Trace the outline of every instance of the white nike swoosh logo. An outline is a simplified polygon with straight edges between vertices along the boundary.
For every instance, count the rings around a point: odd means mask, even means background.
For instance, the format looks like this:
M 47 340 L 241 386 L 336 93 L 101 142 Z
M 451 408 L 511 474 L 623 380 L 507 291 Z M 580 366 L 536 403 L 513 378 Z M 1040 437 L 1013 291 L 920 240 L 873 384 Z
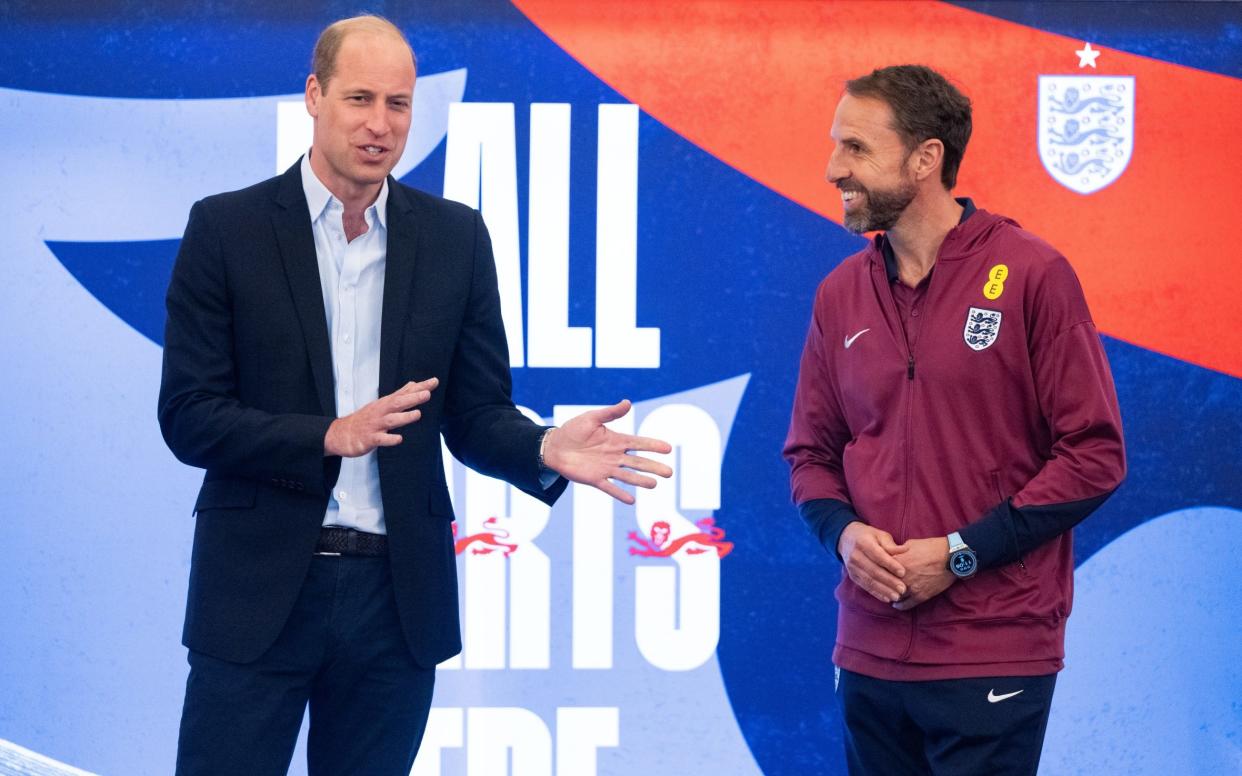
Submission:
M 850 348 L 854 341 L 859 337 L 870 330 L 868 327 L 850 336 L 847 336 L 844 341 L 844 345 L 846 349 Z
M 1024 692 L 1020 690 L 1001 695 L 995 695 L 994 690 L 990 690 L 987 697 L 989 703 L 995 703 L 1000 702 Z

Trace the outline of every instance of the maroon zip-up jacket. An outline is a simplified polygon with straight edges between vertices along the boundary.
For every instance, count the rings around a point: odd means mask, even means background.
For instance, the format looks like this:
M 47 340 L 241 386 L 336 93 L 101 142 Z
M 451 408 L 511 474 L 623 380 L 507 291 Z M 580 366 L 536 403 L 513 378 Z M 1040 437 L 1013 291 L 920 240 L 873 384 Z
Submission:
M 1057 251 L 1012 221 L 965 204 L 964 220 L 946 235 L 920 305 L 921 325 L 911 348 L 891 290 L 893 258 L 886 268 L 884 236 L 838 266 L 819 286 L 801 365 L 785 456 L 790 463 L 793 499 L 826 546 L 834 552 L 841 529 L 854 518 L 891 533 L 897 542 L 958 532 L 979 554 L 981 572 L 904 613 L 870 596 L 844 573 L 838 586 L 839 616 L 834 662 L 842 668 L 883 679 L 912 680 L 1052 673 L 1063 667 L 1064 624 L 1071 610 L 1073 559 L 1070 527 L 1105 500 L 1124 478 L 1125 460 L 1119 410 L 1104 351 L 1073 269 Z

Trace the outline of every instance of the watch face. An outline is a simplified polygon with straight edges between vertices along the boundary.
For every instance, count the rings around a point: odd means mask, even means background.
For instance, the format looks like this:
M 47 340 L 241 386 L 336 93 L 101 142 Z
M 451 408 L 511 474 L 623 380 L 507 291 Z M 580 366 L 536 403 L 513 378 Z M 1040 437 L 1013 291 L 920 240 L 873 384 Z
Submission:
M 977 560 L 975 554 L 967 549 L 954 553 L 951 559 L 951 569 L 956 576 L 963 577 L 969 576 L 975 572 L 977 564 Z

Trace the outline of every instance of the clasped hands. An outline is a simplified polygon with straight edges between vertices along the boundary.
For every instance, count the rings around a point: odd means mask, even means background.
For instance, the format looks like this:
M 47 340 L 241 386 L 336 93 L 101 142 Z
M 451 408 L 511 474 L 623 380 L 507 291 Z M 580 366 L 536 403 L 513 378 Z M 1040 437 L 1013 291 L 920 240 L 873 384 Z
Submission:
M 855 520 L 848 524 L 838 540 L 838 551 L 852 580 L 872 596 L 898 610 L 910 610 L 941 593 L 957 580 L 948 568 L 948 542 L 945 536 L 910 540 L 898 545 L 889 533 Z
M 625 416 L 632 407 L 628 399 L 612 406 L 584 412 L 551 431 L 545 440 L 543 452 L 545 466 L 571 481 L 593 486 L 625 504 L 634 504 L 634 497 L 615 483 L 619 482 L 645 488 L 655 488 L 656 480 L 642 473 L 668 478 L 673 472 L 669 465 L 631 453 L 640 452 L 667 454 L 673 450 L 668 443 L 657 439 L 616 433 L 604 425 Z M 417 422 L 422 417 L 418 406 L 428 401 L 439 383 L 435 377 L 419 382 L 410 382 L 392 393 L 382 397 L 331 423 L 324 440 L 325 454 L 349 457 L 364 455 L 379 447 L 393 446 L 402 443 L 402 437 L 391 430 Z

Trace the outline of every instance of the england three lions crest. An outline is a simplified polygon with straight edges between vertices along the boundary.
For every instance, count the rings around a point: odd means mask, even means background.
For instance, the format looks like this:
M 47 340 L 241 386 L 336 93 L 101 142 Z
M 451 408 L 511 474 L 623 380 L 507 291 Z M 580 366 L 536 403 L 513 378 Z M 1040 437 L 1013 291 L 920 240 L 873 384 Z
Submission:
M 980 351 L 989 347 L 995 342 L 1001 325 L 1002 313 L 997 311 L 971 307 L 968 312 L 963 334 L 965 343 L 975 351 Z
M 1039 77 L 1038 149 L 1043 166 L 1055 180 L 1075 192 L 1086 195 L 1104 188 L 1119 178 L 1129 163 L 1134 145 L 1135 79 L 1129 76 L 1091 76 L 1061 75 Z

